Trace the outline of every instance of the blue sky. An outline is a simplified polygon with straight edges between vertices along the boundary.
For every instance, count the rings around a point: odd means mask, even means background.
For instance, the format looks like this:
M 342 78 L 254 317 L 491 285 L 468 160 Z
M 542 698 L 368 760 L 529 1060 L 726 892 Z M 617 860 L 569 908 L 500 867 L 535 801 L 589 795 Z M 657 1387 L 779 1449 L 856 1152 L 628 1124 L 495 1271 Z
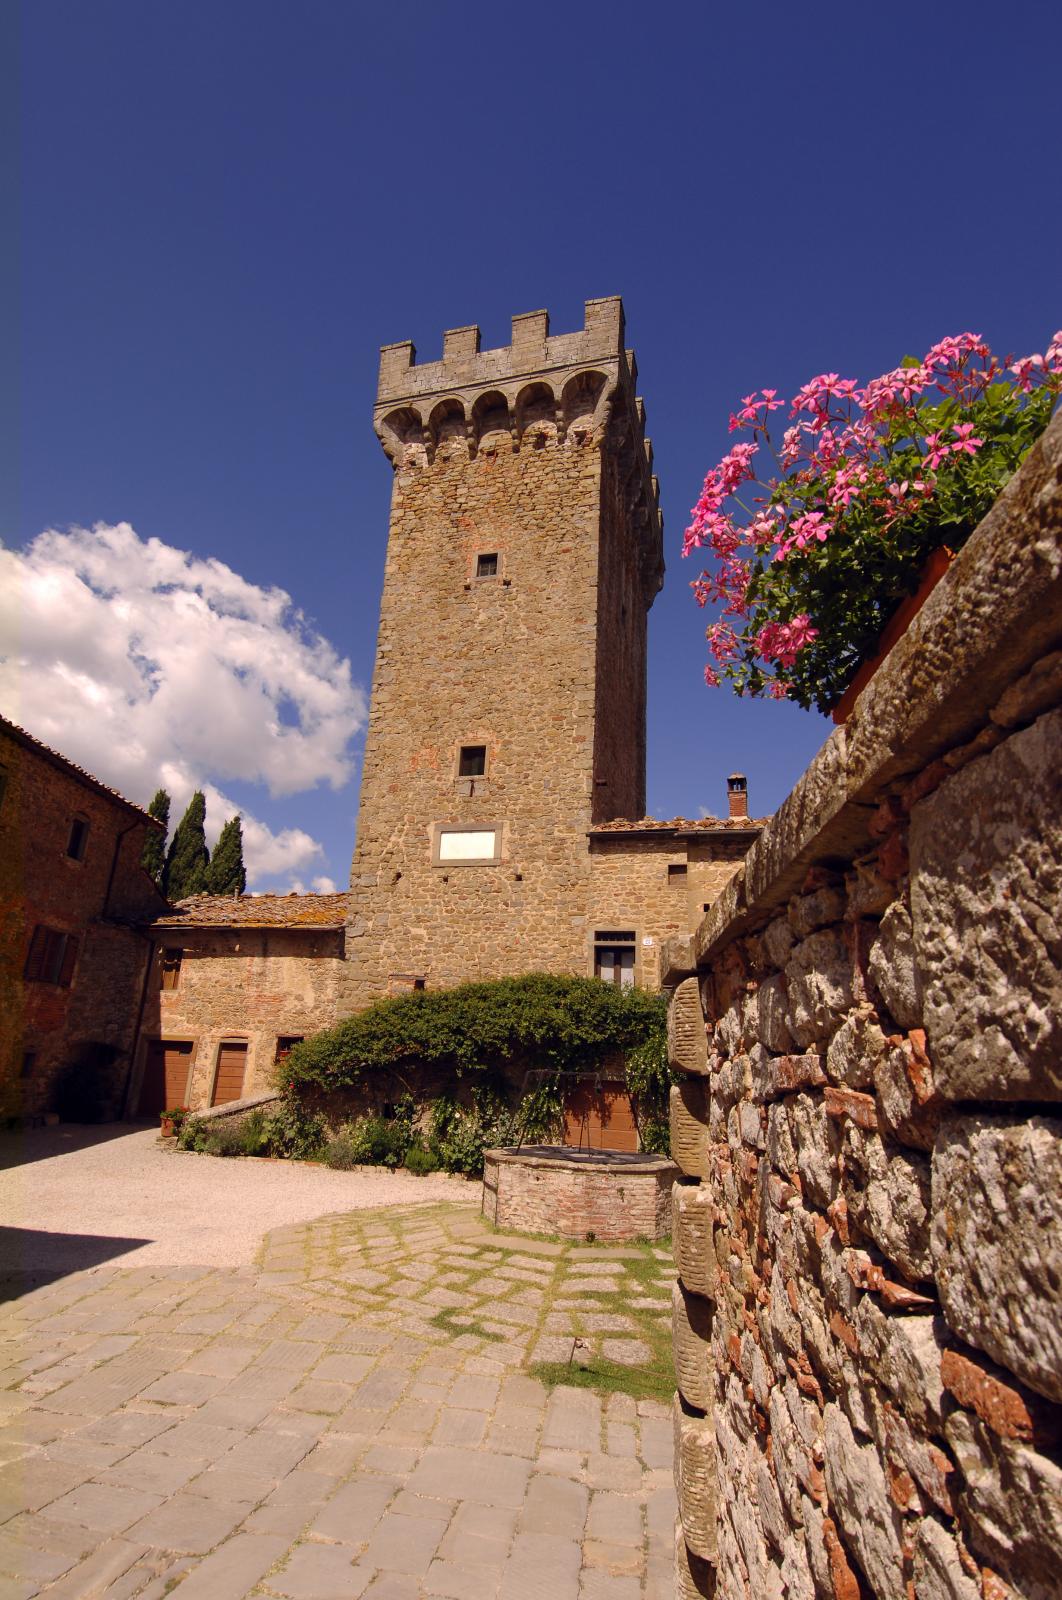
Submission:
M 725 774 L 745 770 L 755 812 L 774 809 L 829 730 L 823 720 L 786 704 L 748 703 L 702 686 L 703 621 L 686 588 L 697 569 L 679 559 L 680 537 L 705 469 L 727 448 L 726 415 L 740 394 L 767 384 L 786 394 L 824 368 L 864 379 L 946 334 L 972 327 L 1005 352 L 1041 349 L 1062 318 L 1057 102 L 1052 79 L 1062 39 L 1058 8 L 1047 4 L 705 5 L 464 6 L 236 3 L 33 0 L 21 13 L 21 355 L 19 496 L 6 505 L 0 536 L 12 552 L 49 530 L 129 523 L 140 541 L 112 540 L 93 581 L 108 603 L 77 617 L 63 585 L 89 561 L 83 541 L 55 540 L 27 556 L 41 595 L 14 626 L 43 687 L 5 704 L 42 735 L 146 800 L 171 738 L 186 741 L 177 782 L 204 781 L 261 820 L 261 886 L 346 880 L 356 812 L 358 736 L 346 767 L 340 749 L 371 675 L 391 473 L 370 426 L 379 344 L 412 337 L 424 361 L 439 355 L 443 329 L 478 321 L 485 346 L 508 343 L 511 314 L 548 306 L 555 332 L 579 327 L 585 297 L 622 293 L 661 479 L 668 577 L 650 617 L 649 810 L 662 817 L 725 808 Z M 124 677 L 122 626 L 165 629 L 166 605 L 190 649 L 205 615 L 173 598 L 183 586 L 226 608 L 213 557 L 244 579 L 239 645 L 224 632 L 222 669 L 163 713 Z M 239 728 L 273 716 L 275 761 L 243 751 Z M 238 661 L 240 650 L 281 663 L 267 685 Z M 318 676 L 306 701 L 290 700 L 284 674 Z M 267 591 L 282 588 L 308 621 L 299 631 Z M 146 571 L 142 540 L 191 555 L 181 573 L 157 547 Z M 178 657 L 144 669 L 148 680 L 182 668 Z M 350 663 L 351 689 L 323 640 Z

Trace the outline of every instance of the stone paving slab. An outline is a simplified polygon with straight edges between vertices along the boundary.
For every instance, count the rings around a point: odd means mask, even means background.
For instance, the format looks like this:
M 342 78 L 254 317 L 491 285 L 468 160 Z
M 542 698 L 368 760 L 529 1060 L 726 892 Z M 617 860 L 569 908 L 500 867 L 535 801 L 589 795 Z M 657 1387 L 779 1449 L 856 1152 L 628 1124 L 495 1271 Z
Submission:
M 102 1266 L 38 1285 L 0 1308 L 0 1591 L 6 1600 L 106 1596 L 108 1600 L 267 1600 L 524 1600 L 670 1600 L 674 1514 L 669 1406 L 562 1384 L 550 1389 L 526 1369 L 541 1358 L 567 1362 L 577 1336 L 582 1352 L 637 1358 L 629 1314 L 659 1270 L 660 1252 L 578 1246 L 494 1233 L 474 1212 L 471 1201 L 353 1212 L 283 1227 L 267 1236 L 254 1268 Z

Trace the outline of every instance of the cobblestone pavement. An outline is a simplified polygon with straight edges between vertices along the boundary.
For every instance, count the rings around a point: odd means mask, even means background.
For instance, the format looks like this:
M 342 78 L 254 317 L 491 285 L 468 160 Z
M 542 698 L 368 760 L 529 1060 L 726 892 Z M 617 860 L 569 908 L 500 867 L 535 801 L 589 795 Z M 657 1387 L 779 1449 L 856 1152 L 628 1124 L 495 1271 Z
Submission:
M 594 1308 L 627 1294 L 655 1319 L 666 1312 L 671 1271 L 667 1253 L 574 1246 L 493 1233 L 466 1204 L 447 1204 L 347 1213 L 276 1230 L 265 1239 L 260 1267 L 224 1271 L 197 1267 L 100 1267 L 30 1290 L 0 1310 L 0 1595 L 9 1600 L 32 1596 L 235 1600 L 250 1594 L 297 1600 L 411 1600 L 425 1595 L 467 1600 L 661 1600 L 672 1595 L 673 1488 L 671 1422 L 667 1403 L 561 1385 L 550 1391 L 526 1370 L 532 1361 L 568 1355 L 575 1331 L 617 1360 L 638 1358 L 621 1316 Z

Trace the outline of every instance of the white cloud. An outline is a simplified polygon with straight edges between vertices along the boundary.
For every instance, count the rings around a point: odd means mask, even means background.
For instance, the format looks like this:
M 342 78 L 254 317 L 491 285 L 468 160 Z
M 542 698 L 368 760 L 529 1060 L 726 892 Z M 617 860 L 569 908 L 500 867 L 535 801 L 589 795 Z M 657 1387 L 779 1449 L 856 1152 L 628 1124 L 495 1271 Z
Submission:
M 274 796 L 288 796 L 324 783 L 340 789 L 351 777 L 350 739 L 365 723 L 366 695 L 351 679 L 349 662 L 310 627 L 284 590 L 253 585 L 216 559 L 202 559 L 153 539 L 142 540 L 128 523 L 43 532 L 21 553 L 0 548 L 0 707 L 30 732 L 143 804 L 160 784 L 171 793 L 175 821 L 196 786 L 204 788 L 208 803 L 208 838 L 215 837 L 225 817 L 241 808 L 249 880 L 307 871 L 323 856 L 320 844 L 298 827 L 274 831 L 224 796 L 226 781 L 260 783 Z
M 312 878 L 312 887 L 315 892 L 323 894 L 333 894 L 337 892 L 337 885 L 333 879 L 326 875 L 319 875 Z

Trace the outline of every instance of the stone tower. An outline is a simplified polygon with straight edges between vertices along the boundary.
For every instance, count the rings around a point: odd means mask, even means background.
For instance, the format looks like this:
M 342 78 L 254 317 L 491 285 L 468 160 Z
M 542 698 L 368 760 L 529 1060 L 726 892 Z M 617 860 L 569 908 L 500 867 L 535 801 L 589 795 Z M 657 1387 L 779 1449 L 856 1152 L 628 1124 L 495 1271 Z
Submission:
M 538 970 L 580 974 L 592 969 L 588 911 L 590 825 L 644 814 L 647 613 L 663 579 L 661 521 L 633 354 L 625 348 L 621 300 L 587 301 L 582 331 L 551 337 L 546 311 L 513 317 L 511 346 L 482 352 L 477 326 L 447 331 L 441 361 L 417 365 L 411 342 L 383 347 L 374 423 L 394 470 L 390 528 L 351 883 L 344 1010 L 355 1010 L 390 991 Z

